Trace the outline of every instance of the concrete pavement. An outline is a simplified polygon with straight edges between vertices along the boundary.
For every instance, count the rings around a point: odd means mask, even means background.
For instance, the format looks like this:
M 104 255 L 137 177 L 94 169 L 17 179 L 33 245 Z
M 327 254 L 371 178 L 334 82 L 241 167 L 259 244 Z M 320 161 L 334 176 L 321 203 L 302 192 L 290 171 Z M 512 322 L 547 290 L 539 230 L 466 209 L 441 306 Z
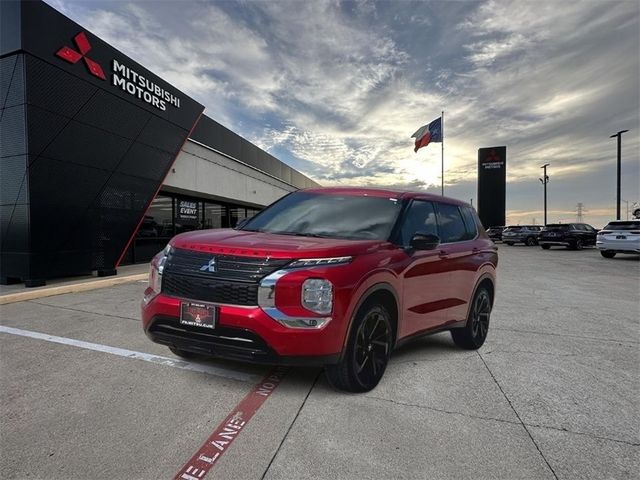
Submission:
M 602 259 L 595 249 L 580 252 L 500 245 L 499 286 L 488 341 L 478 353 L 458 350 L 445 333 L 425 338 L 396 351 L 380 386 L 365 395 L 348 395 L 331 390 L 319 369 L 292 369 L 205 478 L 289 479 L 312 478 L 505 479 L 528 478 L 636 478 L 640 469 L 639 380 L 638 376 L 640 261 L 630 258 Z M 0 332 L 0 477 L 5 478 L 172 478 L 255 383 L 14 335 Z M 138 282 L 0 306 L 0 325 L 171 358 L 167 348 L 149 342 L 140 329 L 138 306 L 145 282 Z M 204 363 L 222 371 L 243 372 L 250 378 L 261 378 L 269 369 L 211 359 Z

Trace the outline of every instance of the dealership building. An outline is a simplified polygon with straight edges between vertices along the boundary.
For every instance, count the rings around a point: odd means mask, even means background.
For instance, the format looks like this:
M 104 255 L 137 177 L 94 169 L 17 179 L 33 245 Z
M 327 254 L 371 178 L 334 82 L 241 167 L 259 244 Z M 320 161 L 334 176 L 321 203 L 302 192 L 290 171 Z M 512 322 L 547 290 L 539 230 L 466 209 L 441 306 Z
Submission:
M 205 115 L 203 106 L 42 1 L 1 1 L 0 6 L 0 283 L 24 282 L 28 286 L 43 285 L 48 278 L 97 272 L 101 275 L 115 274 L 119 265 L 148 261 L 175 234 L 194 229 L 231 227 L 287 193 L 318 184 Z

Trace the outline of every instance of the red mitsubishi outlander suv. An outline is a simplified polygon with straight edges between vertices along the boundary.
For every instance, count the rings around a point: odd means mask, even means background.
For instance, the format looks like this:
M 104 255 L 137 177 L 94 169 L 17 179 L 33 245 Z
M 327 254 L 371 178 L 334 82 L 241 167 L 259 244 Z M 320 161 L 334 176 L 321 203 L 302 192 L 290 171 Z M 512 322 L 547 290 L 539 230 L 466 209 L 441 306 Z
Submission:
M 236 229 L 206 230 L 178 234 L 151 262 L 149 284 L 144 293 L 142 312 L 144 331 L 152 341 L 166 345 L 178 356 L 188 357 L 200 354 L 268 364 L 324 365 L 329 382 L 338 389 L 356 392 L 370 391 L 381 379 L 393 349 L 413 337 L 450 329 L 454 343 L 465 349 L 478 349 L 486 339 L 495 292 L 497 249 L 485 233 L 473 208 L 455 199 L 424 194 L 365 188 L 319 188 L 298 191 L 287 195 Z

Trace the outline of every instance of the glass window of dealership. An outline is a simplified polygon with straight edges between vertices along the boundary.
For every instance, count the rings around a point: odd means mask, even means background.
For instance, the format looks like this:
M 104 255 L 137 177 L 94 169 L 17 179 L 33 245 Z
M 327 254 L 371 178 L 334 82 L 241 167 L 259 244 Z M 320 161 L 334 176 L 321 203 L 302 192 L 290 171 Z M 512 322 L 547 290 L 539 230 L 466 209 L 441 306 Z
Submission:
M 123 259 L 123 264 L 139 263 L 148 261 L 164 247 L 174 235 L 193 230 L 223 228 L 233 228 L 240 220 L 251 217 L 259 212 L 260 208 L 251 207 L 230 203 L 212 201 L 165 192 L 161 192 L 155 197 L 144 217 L 136 234 Z

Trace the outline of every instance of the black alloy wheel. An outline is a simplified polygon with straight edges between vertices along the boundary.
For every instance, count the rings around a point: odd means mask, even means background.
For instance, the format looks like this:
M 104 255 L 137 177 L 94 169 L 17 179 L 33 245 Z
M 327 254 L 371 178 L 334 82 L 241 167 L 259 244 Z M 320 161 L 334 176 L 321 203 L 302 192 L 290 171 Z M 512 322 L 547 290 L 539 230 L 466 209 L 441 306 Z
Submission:
M 583 243 L 581 239 L 579 238 L 572 243 L 571 248 L 574 250 L 582 250 L 583 248 Z
M 601 250 L 600 252 L 603 258 L 613 258 L 616 256 L 616 252 L 609 250 Z
M 378 384 L 384 373 L 391 353 L 393 338 L 389 314 L 383 306 L 378 304 L 372 304 L 361 308 L 354 322 L 344 358 L 339 364 L 327 366 L 325 370 L 330 384 L 336 389 L 352 392 L 363 392 L 370 391 Z
M 492 301 L 490 293 L 486 287 L 481 287 L 477 290 L 473 299 L 466 325 L 461 328 L 452 329 L 451 333 L 454 343 L 458 346 L 465 349 L 477 349 L 481 347 L 487 338 L 492 307 Z
M 536 241 L 534 237 L 528 237 L 526 240 L 526 245 L 529 246 L 534 246 L 536 245 Z

